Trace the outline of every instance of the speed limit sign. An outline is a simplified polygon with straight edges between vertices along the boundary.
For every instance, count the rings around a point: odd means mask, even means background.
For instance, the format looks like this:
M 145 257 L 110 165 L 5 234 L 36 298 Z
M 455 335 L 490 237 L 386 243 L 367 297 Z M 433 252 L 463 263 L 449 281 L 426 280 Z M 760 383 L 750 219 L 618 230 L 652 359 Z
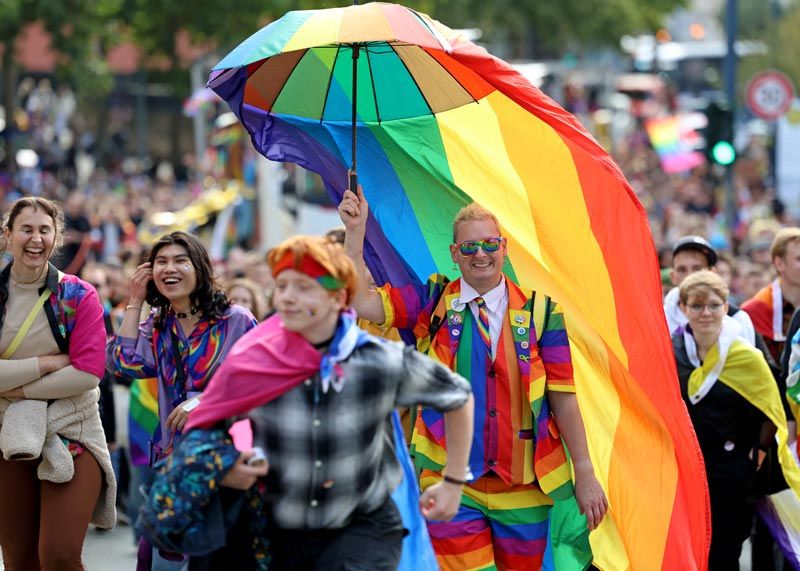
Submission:
M 784 74 L 775 70 L 766 70 L 753 76 L 747 84 L 746 93 L 747 104 L 755 115 L 766 120 L 774 120 L 782 116 L 790 109 L 794 95 L 794 87 L 790 79 Z

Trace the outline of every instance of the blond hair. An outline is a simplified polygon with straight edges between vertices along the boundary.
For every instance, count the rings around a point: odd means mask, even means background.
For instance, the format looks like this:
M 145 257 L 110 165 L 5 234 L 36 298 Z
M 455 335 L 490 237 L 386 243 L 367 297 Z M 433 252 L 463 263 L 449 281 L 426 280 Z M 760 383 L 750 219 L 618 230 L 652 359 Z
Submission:
M 461 209 L 457 214 L 453 223 L 453 242 L 456 243 L 457 230 L 459 225 L 463 222 L 488 220 L 492 221 L 500 233 L 500 225 L 498 220 L 495 215 L 485 208 L 478 204 L 473 202 Z
M 291 254 L 295 270 L 299 268 L 303 258 L 308 257 L 312 259 L 324 268 L 331 276 L 342 284 L 347 294 L 346 304 L 352 300 L 357 290 L 357 272 L 354 264 L 345 252 L 342 246 L 322 237 L 300 235 L 290 238 L 269 251 L 267 258 L 270 268 L 274 271 L 275 267 L 287 254 Z
M 691 274 L 682 281 L 679 287 L 679 297 L 681 304 L 686 304 L 690 297 L 694 296 L 700 301 L 705 301 L 712 293 L 718 295 L 723 301 L 727 300 L 729 293 L 729 289 L 722 277 L 716 273 L 709 270 L 703 270 Z
M 796 227 L 785 227 L 778 230 L 775 235 L 770 250 L 771 259 L 773 262 L 776 257 L 784 259 L 789 243 L 800 241 L 800 228 Z

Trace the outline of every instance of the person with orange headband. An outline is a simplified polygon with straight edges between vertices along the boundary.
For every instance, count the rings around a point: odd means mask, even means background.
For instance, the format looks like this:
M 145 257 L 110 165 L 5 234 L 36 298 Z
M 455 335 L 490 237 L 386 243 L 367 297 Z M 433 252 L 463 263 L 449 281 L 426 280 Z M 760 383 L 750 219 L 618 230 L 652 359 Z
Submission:
M 269 528 L 270 567 L 277 569 L 341 569 L 358 568 L 381 570 L 397 570 L 403 542 L 403 522 L 391 496 L 402 475 L 387 426 L 395 408 L 423 404 L 443 413 L 448 450 L 445 480 L 427 489 L 419 501 L 421 513 L 428 519 L 447 521 L 458 511 L 472 433 L 472 397 L 468 381 L 409 347 L 372 336 L 357 327 L 355 314 L 348 309 L 357 284 L 356 268 L 339 246 L 321 238 L 299 236 L 282 243 L 269 253 L 268 260 L 276 282 L 273 302 L 278 313 L 246 334 L 233 348 L 204 393 L 202 403 L 188 416 L 189 437 L 244 414 L 250 419 L 254 442 L 268 467 L 263 492 Z M 245 462 L 255 453 L 248 449 L 224 475 L 221 486 L 247 490 L 257 482 L 261 473 Z

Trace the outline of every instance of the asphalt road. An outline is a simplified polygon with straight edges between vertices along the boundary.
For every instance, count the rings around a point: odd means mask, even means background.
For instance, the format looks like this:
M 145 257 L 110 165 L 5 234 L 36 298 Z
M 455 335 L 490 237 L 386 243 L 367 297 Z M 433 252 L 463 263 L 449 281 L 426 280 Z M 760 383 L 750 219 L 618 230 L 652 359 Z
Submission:
M 127 526 L 120 526 L 109 532 L 98 532 L 94 530 L 89 530 L 84 547 L 83 559 L 86 571 L 134 571 L 136 567 L 136 549 L 134 545 L 131 528 Z M 0 571 L 4 568 L 0 560 Z
M 136 549 L 133 544 L 131 528 L 126 526 L 119 526 L 114 531 L 99 533 L 93 530 L 89 531 L 84 547 L 84 564 L 87 571 L 134 571 L 136 566 Z M 750 571 L 750 546 L 748 540 L 744 546 L 742 556 L 740 560 L 740 571 Z M 4 568 L 0 560 L 0 571 Z

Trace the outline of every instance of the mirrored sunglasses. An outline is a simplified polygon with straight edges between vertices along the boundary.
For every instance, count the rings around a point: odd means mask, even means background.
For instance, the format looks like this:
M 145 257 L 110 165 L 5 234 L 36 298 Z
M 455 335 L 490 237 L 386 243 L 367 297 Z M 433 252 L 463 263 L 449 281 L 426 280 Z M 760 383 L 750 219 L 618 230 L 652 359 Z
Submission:
M 489 254 L 497 252 L 503 243 L 504 238 L 500 237 L 493 237 L 477 241 L 467 241 L 455 244 L 458 248 L 459 253 L 464 256 L 471 256 L 477 254 L 478 248 L 482 248 L 485 253 Z

